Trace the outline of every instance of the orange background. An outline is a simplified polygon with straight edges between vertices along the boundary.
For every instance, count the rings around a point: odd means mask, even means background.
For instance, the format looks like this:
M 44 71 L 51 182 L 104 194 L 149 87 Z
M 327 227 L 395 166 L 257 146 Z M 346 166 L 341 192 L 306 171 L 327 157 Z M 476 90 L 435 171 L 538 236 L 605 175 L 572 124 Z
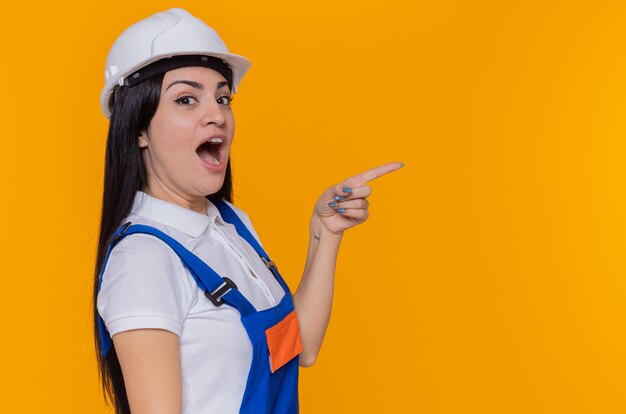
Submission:
M 2 149 L 0 157 L 3 214 L 0 367 L 1 411 L 9 413 L 107 413 L 97 380 L 92 338 L 91 296 L 107 122 L 98 108 L 106 55 L 117 34 L 135 21 L 174 6 L 185 7 L 217 30 L 232 50 L 253 60 L 233 105 L 237 123 L 233 162 L 236 204 L 247 211 L 269 252 L 292 288 L 297 287 L 305 259 L 309 219 L 315 199 L 327 187 L 361 171 L 389 161 L 404 161 L 406 167 L 372 182 L 369 221 L 347 232 L 340 252 L 333 313 L 320 356 L 313 367 L 300 370 L 302 413 L 626 413 L 626 195 L 626 5 L 618 1 L 386 1 L 382 2 L 136 1 L 110 1 L 99 4 L 60 2 L 14 2 L 5 8 L 0 28 Z

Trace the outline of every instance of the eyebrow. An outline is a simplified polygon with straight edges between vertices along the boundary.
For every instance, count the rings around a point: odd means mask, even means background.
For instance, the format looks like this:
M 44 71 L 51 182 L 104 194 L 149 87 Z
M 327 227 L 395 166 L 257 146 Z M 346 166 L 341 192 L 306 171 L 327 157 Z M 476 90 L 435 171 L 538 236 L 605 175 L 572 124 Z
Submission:
M 183 83 L 181 84 L 186 84 L 199 90 L 203 90 L 205 86 L 201 83 L 195 81 L 185 80 L 174 80 L 166 89 L 166 91 L 171 87 L 176 84 Z M 228 85 L 228 81 L 221 81 L 217 83 L 217 89 L 219 89 L 223 87 Z

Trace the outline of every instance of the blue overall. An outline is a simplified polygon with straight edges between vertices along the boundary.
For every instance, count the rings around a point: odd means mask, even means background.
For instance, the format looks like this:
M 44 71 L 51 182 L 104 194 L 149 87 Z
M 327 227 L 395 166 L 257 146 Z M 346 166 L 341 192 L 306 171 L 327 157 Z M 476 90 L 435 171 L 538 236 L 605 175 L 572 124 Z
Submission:
M 154 235 L 169 245 L 178 255 L 208 299 L 218 306 L 226 304 L 237 309 L 241 316 L 241 320 L 252 344 L 253 356 L 239 413 L 244 414 L 293 414 L 299 412 L 298 391 L 299 354 L 302 349 L 299 334 L 283 340 L 279 334 L 289 318 L 294 325 L 295 312 L 290 289 L 267 254 L 230 206 L 221 200 L 213 202 L 219 210 L 223 220 L 234 225 L 239 235 L 253 247 L 284 289 L 285 294 L 279 304 L 271 308 L 259 311 L 243 296 L 230 279 L 218 275 L 213 269 L 171 237 L 151 226 L 127 222 L 118 229 L 112 237 L 102 268 L 98 288 L 99 292 L 102 282 L 102 275 L 112 249 L 121 239 L 134 233 L 142 233 Z M 275 365 L 271 365 L 272 355 L 272 343 L 269 338 L 273 328 L 279 333 L 278 346 L 282 348 L 283 361 Z M 98 315 L 102 354 L 106 355 L 112 344 L 110 336 L 100 315 Z

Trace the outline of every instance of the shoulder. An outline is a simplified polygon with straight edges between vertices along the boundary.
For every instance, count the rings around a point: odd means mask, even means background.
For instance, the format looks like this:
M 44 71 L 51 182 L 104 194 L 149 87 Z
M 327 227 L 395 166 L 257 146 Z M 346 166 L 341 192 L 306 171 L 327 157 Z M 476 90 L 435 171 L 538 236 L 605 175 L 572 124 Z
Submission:
M 97 307 L 110 335 L 133 329 L 153 328 L 164 329 L 180 335 L 186 316 L 197 299 L 197 288 L 193 280 L 174 251 L 164 242 L 152 235 L 138 233 L 125 236 L 113 247 L 105 264 L 100 288 L 97 299 Z
M 150 268 L 166 265 L 170 268 L 174 267 L 178 264 L 182 265 L 180 260 L 172 249 L 162 240 L 158 237 L 150 234 L 140 233 L 135 233 L 126 236 L 119 241 L 113 248 L 110 253 L 109 262 L 114 261 L 121 261 L 126 265 L 148 266 Z M 132 224 L 148 224 L 133 220 Z
M 169 288 L 177 284 L 178 290 L 193 288 L 195 285 L 188 275 L 183 262 L 173 249 L 164 241 L 155 235 L 142 233 L 133 233 L 122 238 L 111 250 L 102 272 L 103 285 L 108 282 L 113 284 L 116 280 L 128 287 L 141 288 L 141 285 L 150 285 L 151 289 L 165 286 Z M 132 217 L 131 223 L 151 226 L 176 239 L 175 235 L 164 226 L 140 217 Z
M 136 233 L 125 236 L 113 247 L 104 266 L 100 290 L 98 294 L 98 309 L 112 335 L 123 330 L 142 328 L 161 328 L 180 334 L 185 316 L 196 299 L 197 287 L 178 256 L 167 244 L 157 237 L 149 234 Z

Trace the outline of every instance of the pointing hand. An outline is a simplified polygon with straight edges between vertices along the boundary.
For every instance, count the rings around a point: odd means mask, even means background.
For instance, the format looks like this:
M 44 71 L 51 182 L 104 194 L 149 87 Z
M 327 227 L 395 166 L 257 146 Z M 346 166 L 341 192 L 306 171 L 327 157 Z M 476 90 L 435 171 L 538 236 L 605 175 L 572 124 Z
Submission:
M 349 228 L 366 221 L 369 215 L 368 210 L 369 204 L 367 198 L 371 193 L 371 188 L 366 183 L 395 170 L 400 168 L 405 164 L 398 162 L 392 162 L 374 168 L 346 179 L 341 183 L 328 188 L 317 201 L 314 210 L 314 214 L 318 216 L 322 225 L 327 230 L 333 233 L 338 234 Z

